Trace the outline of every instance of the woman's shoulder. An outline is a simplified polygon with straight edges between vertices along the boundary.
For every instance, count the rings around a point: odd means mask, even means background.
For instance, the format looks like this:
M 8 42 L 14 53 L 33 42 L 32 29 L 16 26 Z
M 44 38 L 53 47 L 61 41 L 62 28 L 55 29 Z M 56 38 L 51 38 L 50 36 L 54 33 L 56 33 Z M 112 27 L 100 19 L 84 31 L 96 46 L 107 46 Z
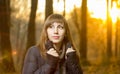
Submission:
M 36 46 L 31 46 L 27 51 L 27 53 L 25 55 L 25 60 L 24 61 L 25 65 L 30 64 L 32 65 L 38 61 L 38 59 L 42 58 L 40 56 L 39 48 Z
M 40 53 L 39 48 L 36 46 L 32 46 L 28 49 L 27 53 L 33 55 L 39 55 Z
M 37 46 L 32 46 L 27 50 L 35 52 L 37 51 L 38 53 L 39 49 Z

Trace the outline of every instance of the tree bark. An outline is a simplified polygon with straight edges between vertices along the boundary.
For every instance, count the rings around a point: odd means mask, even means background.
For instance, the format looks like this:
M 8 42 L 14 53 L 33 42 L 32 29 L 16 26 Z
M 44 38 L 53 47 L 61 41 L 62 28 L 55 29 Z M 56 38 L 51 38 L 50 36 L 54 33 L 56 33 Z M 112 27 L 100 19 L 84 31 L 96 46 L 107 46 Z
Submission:
M 0 49 L 2 60 L 2 62 L 0 62 L 0 70 L 1 68 L 3 72 L 15 72 L 15 71 L 12 55 L 12 50 L 10 40 L 10 0 L 0 0 L 0 42 L 1 40 L 0 45 Z
M 110 16 L 110 12 L 111 4 L 110 0 L 107 0 L 107 55 L 108 59 L 110 59 L 112 55 L 112 20 Z
M 66 0 L 62 0 L 64 1 L 64 9 L 63 14 L 64 18 L 66 14 L 66 9 L 65 11 L 66 7 Z
M 87 13 L 87 0 L 82 0 L 82 4 L 81 11 L 82 9 L 81 18 L 81 30 L 80 37 L 81 35 L 80 40 L 80 52 L 81 54 L 80 53 L 81 58 L 84 63 L 87 62 L 87 28 L 86 30 L 87 26 L 87 15 L 86 17 Z
M 38 0 L 31 0 L 31 10 L 30 17 L 28 25 L 28 29 L 27 40 L 27 49 L 32 46 L 35 45 L 36 41 L 35 34 L 35 23 L 36 13 Z
M 46 0 L 45 11 L 45 19 L 51 14 L 53 14 L 53 0 Z

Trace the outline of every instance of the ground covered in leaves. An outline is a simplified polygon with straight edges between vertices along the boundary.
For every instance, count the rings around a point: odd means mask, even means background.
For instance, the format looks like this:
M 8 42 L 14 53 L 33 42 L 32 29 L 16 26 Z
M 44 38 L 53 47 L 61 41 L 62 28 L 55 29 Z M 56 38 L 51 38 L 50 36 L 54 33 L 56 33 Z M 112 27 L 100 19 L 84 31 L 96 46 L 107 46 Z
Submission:
M 112 65 L 95 65 L 87 66 L 83 68 L 84 72 L 84 74 L 120 74 L 120 65 L 114 65 L 110 64 Z
M 109 62 L 104 62 L 100 64 L 92 64 L 84 66 L 83 67 L 84 74 L 120 74 L 120 61 L 110 61 L 112 62 L 107 63 Z
M 113 61 L 109 63 L 107 62 L 106 62 L 99 64 L 101 63 L 97 64 L 99 63 L 96 64 L 94 63 L 86 65 L 82 65 L 82 67 L 84 74 L 120 74 L 120 61 Z M 15 72 L 17 73 L 0 73 L 1 74 L 22 74 L 19 72 Z M 95 60 L 95 62 L 96 62 L 96 61 Z

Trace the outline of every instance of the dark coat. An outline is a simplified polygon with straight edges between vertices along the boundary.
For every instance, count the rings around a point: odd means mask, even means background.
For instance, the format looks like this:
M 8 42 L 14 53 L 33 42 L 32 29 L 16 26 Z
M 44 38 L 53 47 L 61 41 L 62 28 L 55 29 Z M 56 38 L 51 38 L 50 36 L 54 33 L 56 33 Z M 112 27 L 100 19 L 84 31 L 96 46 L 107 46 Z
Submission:
M 57 62 L 58 58 L 56 58 L 50 55 L 46 55 L 48 56 L 48 60 L 45 59 L 41 57 L 38 47 L 34 46 L 30 48 L 29 48 L 27 53 L 26 54 L 23 67 L 22 72 L 22 74 L 61 74 L 59 71 L 59 69 L 56 69 L 56 65 L 58 65 L 55 63 L 59 62 L 58 61 Z M 75 53 L 76 52 L 72 52 L 68 54 L 67 57 L 67 58 L 64 62 L 65 64 L 66 74 L 83 74 L 83 72 L 80 65 L 79 64 L 79 60 Z

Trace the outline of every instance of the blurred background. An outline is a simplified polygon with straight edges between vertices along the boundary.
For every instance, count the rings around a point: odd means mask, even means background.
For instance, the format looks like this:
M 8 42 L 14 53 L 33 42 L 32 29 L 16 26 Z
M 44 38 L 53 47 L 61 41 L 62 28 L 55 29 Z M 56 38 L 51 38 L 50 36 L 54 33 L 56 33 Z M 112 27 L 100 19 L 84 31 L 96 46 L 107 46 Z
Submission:
M 0 74 L 21 74 L 21 71 L 25 54 L 29 47 L 36 44 L 39 40 L 39 39 L 44 22 L 44 21 L 50 14 L 54 13 L 58 13 L 63 15 L 67 20 L 69 24 L 70 32 L 72 34 L 72 38 L 74 41 L 78 53 L 80 57 L 80 63 L 84 72 L 84 74 L 120 74 L 120 22 L 120 0 L 0 0 Z

